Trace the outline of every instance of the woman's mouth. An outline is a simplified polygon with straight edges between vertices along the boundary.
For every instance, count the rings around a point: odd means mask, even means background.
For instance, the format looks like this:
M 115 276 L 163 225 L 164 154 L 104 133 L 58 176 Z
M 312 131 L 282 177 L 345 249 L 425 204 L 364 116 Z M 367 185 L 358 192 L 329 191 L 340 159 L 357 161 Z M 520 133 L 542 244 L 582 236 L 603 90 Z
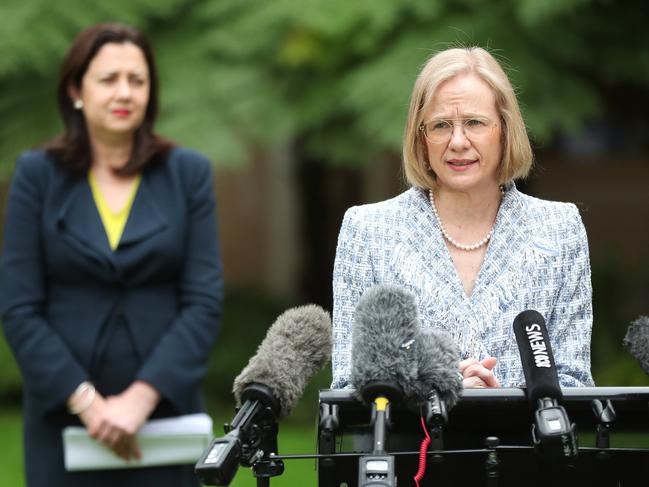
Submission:
M 117 116 L 118 117 L 128 117 L 130 114 L 130 110 L 124 109 L 115 109 L 113 110 L 112 111 L 113 115 Z
M 477 160 L 469 159 L 452 159 L 446 161 L 449 166 L 451 166 L 452 169 L 457 170 L 463 170 L 467 168 L 475 163 L 477 163 Z

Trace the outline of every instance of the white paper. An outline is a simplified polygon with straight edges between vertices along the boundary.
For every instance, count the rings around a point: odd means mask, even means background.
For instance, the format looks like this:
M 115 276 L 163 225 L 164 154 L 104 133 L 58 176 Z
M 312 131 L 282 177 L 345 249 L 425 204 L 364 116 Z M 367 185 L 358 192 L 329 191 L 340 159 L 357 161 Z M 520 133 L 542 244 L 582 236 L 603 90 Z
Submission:
M 66 427 L 63 431 L 64 455 L 65 469 L 70 471 L 129 468 L 149 466 L 192 464 L 198 460 L 208 446 L 213 436 L 213 427 L 211 418 L 205 413 L 194 414 L 148 421 L 136 435 L 142 455 L 141 459 L 124 460 L 114 454 L 112 450 L 90 437 L 85 428 L 76 426 Z

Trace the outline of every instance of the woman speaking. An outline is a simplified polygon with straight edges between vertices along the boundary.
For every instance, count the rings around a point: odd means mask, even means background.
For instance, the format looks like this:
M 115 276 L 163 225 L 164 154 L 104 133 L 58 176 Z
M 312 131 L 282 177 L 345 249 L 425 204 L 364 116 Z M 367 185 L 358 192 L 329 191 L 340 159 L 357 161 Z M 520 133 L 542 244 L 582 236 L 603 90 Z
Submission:
M 458 49 L 443 50 L 428 60 L 415 82 L 406 124 L 403 148 L 403 168 L 411 188 L 391 200 L 350 208 L 346 213 L 340 231 L 333 276 L 334 312 L 333 388 L 349 387 L 352 328 L 355 308 L 363 291 L 376 284 L 387 283 L 402 286 L 415 294 L 422 327 L 447 330 L 460 347 L 459 367 L 465 387 L 521 387 L 525 382 L 512 326 L 516 314 L 528 309 L 538 310 L 545 318 L 562 386 L 593 385 L 590 369 L 590 342 L 592 319 L 590 269 L 587 236 L 578 211 L 574 204 L 545 201 L 518 192 L 513 180 L 527 176 L 532 164 L 532 153 L 514 91 L 500 64 L 482 48 Z

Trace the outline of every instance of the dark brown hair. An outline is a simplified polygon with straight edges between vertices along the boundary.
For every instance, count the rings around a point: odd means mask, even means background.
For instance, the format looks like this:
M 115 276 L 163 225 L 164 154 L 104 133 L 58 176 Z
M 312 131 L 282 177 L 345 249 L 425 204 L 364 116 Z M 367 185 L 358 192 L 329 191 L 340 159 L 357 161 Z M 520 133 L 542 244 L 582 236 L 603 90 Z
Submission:
M 85 174 L 91 165 L 92 156 L 86 123 L 82 112 L 74 108 L 69 92 L 71 85 L 80 90 L 83 77 L 90 63 L 102 46 L 108 43 L 130 43 L 140 48 L 144 56 L 149 70 L 150 86 L 149 98 L 143 122 L 134 133 L 133 148 L 129 159 L 125 165 L 115 172 L 122 174 L 132 174 L 141 170 L 146 164 L 166 155 L 174 144 L 154 133 L 154 124 L 158 111 L 158 102 L 159 86 L 153 51 L 147 39 L 137 29 L 118 23 L 100 23 L 85 29 L 75 38 L 62 63 L 57 92 L 58 106 L 65 128 L 63 133 L 46 143 L 44 149 L 51 155 L 66 169 L 75 174 Z

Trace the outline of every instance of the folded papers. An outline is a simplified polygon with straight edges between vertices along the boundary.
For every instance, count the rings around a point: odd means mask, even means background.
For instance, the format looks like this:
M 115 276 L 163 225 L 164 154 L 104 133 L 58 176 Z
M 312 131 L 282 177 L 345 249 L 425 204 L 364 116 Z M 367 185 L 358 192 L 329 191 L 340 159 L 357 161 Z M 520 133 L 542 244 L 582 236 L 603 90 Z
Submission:
M 207 414 L 200 413 L 148 421 L 136 435 L 142 455 L 141 459 L 124 460 L 114 454 L 112 450 L 90 437 L 85 428 L 75 426 L 67 427 L 63 430 L 64 460 L 66 471 L 113 469 L 168 465 L 191 464 L 196 462 L 208 446 L 213 436 L 213 427 L 211 418 Z

